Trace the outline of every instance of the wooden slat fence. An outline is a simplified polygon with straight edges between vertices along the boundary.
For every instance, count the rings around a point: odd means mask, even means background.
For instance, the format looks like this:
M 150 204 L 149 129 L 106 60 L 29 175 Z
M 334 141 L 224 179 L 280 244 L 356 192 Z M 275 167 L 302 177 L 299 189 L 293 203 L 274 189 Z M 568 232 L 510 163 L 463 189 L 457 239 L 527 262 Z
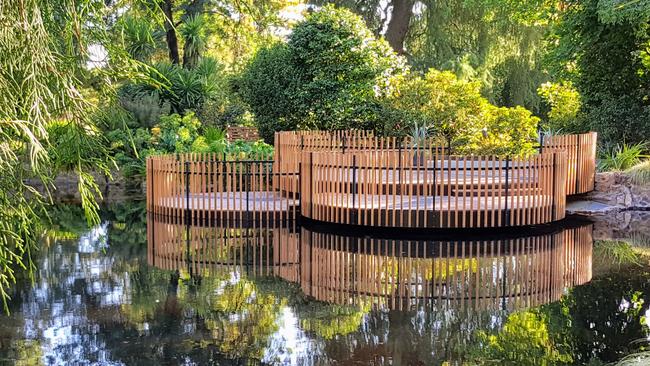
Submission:
M 297 229 L 294 223 L 275 223 L 260 227 L 219 226 L 189 226 L 150 214 L 148 227 L 148 263 L 167 270 L 184 270 L 190 274 L 218 270 L 227 272 L 235 270 L 254 275 L 278 276 L 300 285 L 304 293 L 323 301 L 341 304 L 372 304 L 393 309 L 411 309 L 435 303 L 461 308 L 508 310 L 539 305 L 559 299 L 566 289 L 591 280 L 592 240 L 592 225 L 588 224 L 552 233 L 505 239 L 484 238 L 443 240 L 355 237 L 337 233 L 313 231 L 305 227 Z
M 594 189 L 594 183 L 596 168 L 596 158 L 597 136 L 597 132 L 588 132 L 590 133 L 567 135 L 555 135 L 547 137 L 543 140 L 542 149 L 563 150 L 567 152 L 568 166 L 566 186 L 567 195 L 572 195 L 590 192 Z
M 198 222 L 268 220 L 283 220 L 297 217 L 299 202 L 277 189 L 274 183 L 282 174 L 296 174 L 273 172 L 273 160 L 225 160 L 215 154 L 182 154 L 178 155 L 155 156 L 147 159 L 147 199 L 148 211 L 158 215 L 178 217 L 182 220 L 191 220 Z M 294 184 L 298 185 L 298 179 L 293 179 Z
M 301 165 L 301 212 L 303 216 L 325 222 L 371 226 L 444 228 L 475 228 L 532 225 L 564 219 L 565 209 L 566 151 L 549 152 L 531 157 L 502 160 L 493 156 L 448 156 L 436 149 L 430 151 L 378 151 L 358 153 L 312 152 L 303 154 Z

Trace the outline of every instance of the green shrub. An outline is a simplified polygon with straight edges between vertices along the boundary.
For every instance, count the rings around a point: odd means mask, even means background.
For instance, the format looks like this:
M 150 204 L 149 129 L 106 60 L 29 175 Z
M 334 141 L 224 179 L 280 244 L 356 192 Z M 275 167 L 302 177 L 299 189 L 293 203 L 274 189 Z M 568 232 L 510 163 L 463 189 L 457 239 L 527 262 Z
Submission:
M 162 152 L 171 153 L 177 152 L 182 153 L 191 151 L 191 147 L 195 140 L 199 135 L 200 121 L 195 117 L 194 113 L 190 112 L 183 116 L 176 114 L 161 117 L 159 125 L 152 129 L 153 138 L 155 142 L 154 147 Z
M 618 144 L 614 147 L 610 149 L 607 149 L 601 152 L 598 164 L 598 169 L 601 171 L 621 171 L 629 169 L 640 163 L 642 158 L 645 156 L 644 152 L 648 146 L 647 143 L 640 143 L 629 145 L 626 143 Z
M 287 44 L 280 43 L 259 51 L 245 69 L 239 81 L 239 90 L 243 100 L 249 105 L 256 119 L 261 135 L 270 142 L 273 132 L 278 130 L 309 129 L 347 129 L 351 128 L 372 129 L 379 126 L 381 109 L 377 97 L 386 91 L 391 75 L 399 74 L 404 68 L 404 60 L 395 54 L 383 39 L 376 39 L 361 18 L 347 10 L 326 6 L 295 26 Z
M 581 106 L 581 102 L 580 95 L 571 82 L 565 82 L 553 83 L 549 82 L 542 84 L 538 90 L 538 93 L 546 105 L 548 110 L 543 127 L 553 130 L 562 130 L 570 132 L 582 132 L 584 129 L 579 120 L 579 114 Z
M 297 128 L 300 113 L 297 108 L 296 94 L 299 89 L 299 81 L 290 59 L 289 48 L 284 44 L 278 43 L 269 47 L 259 50 L 245 69 L 236 83 L 241 98 L 250 108 L 255 117 L 255 121 L 261 137 L 268 142 L 273 142 L 274 131 L 287 130 L 293 130 Z
M 535 152 L 534 147 L 536 143 L 537 129 L 539 119 L 533 115 L 529 110 L 519 106 L 512 108 L 489 106 L 487 109 L 489 113 L 485 113 L 484 130 L 479 133 L 471 135 L 465 151 L 482 155 L 515 156 L 524 156 L 529 155 Z
M 521 107 L 507 108 L 494 106 L 481 96 L 478 83 L 459 80 L 452 72 L 431 69 L 424 77 L 409 76 L 398 81 L 386 101 L 386 106 L 389 116 L 387 124 L 384 128 L 387 134 L 405 135 L 405 129 L 410 129 L 414 126 L 425 126 L 431 136 L 436 137 L 459 153 L 472 153 L 506 155 L 526 155 L 532 153 L 539 119 L 533 116 L 531 112 Z
M 134 99 L 146 96 L 155 96 L 160 101 L 160 105 L 169 104 L 171 112 L 182 114 L 187 110 L 194 111 L 200 110 L 204 103 L 209 100 L 226 100 L 228 90 L 226 77 L 222 65 L 212 58 L 202 58 L 193 69 L 188 69 L 166 62 L 158 63 L 154 65 L 146 82 L 128 83 L 120 88 L 120 94 L 123 98 Z
M 129 92 L 129 88 L 122 88 L 119 97 L 120 106 L 130 113 L 137 123 L 129 127 L 151 127 L 157 123 L 162 115 L 166 115 L 170 113 L 170 106 L 169 102 L 164 102 L 160 100 L 159 96 L 155 94 L 151 95 L 135 95 Z
M 473 134 L 480 133 L 481 128 L 480 124 L 484 117 L 487 102 L 480 94 L 478 83 L 461 81 L 451 72 L 432 69 L 423 78 L 412 75 L 400 81 L 388 98 L 388 107 L 398 111 L 399 118 L 392 120 L 397 123 L 389 130 L 409 129 L 415 124 L 428 127 L 435 134 L 443 137 L 448 144 L 455 145 L 468 142 Z

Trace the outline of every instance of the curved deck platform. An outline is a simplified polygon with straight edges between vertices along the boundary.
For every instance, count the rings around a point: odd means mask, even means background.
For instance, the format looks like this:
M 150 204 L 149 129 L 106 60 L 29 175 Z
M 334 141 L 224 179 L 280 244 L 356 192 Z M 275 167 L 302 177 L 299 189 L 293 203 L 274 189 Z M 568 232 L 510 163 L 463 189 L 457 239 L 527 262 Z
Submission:
M 528 158 L 513 159 L 490 156 L 450 156 L 445 148 L 437 146 L 404 149 L 409 143 L 395 138 L 377 138 L 366 132 L 352 131 L 333 133 L 318 131 L 276 133 L 276 160 L 220 160 L 215 154 L 185 154 L 149 157 L 147 161 L 147 203 L 149 212 L 197 222 L 201 220 L 281 220 L 305 217 L 313 220 L 341 224 L 410 228 L 487 228 L 544 224 L 564 218 L 567 194 L 593 189 L 593 174 L 595 167 L 595 133 L 565 136 L 553 136 L 544 142 L 540 153 Z
M 365 153 L 304 153 L 301 164 L 301 215 L 314 220 L 342 224 L 415 228 L 477 228 L 534 225 L 546 223 L 564 218 L 566 199 L 565 190 L 566 168 L 566 152 L 550 152 L 527 159 L 501 160 L 494 157 L 453 157 L 420 155 L 416 152 L 390 152 L 380 151 Z M 404 164 L 418 160 L 420 164 Z

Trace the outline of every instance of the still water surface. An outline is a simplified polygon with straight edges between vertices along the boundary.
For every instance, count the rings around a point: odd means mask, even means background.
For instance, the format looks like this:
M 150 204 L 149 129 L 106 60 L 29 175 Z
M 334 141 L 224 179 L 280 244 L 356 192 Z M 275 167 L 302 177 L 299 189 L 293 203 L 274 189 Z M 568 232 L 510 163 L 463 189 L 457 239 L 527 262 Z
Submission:
M 415 236 L 396 238 L 394 233 L 350 233 L 290 222 L 248 227 L 223 225 L 191 228 L 146 216 L 142 204 L 128 203 L 105 208 L 103 225 L 87 230 L 76 206 L 60 206 L 53 214 L 55 223 L 43 237 L 43 249 L 37 256 L 34 280 L 22 279 L 12 295 L 10 316 L 3 316 L 0 325 L 0 359 L 6 364 L 140 364 L 189 365 L 290 364 L 403 365 L 472 364 L 601 364 L 616 361 L 631 353 L 645 349 L 650 331 L 646 322 L 649 304 L 643 300 L 650 294 L 650 270 L 642 241 L 594 242 L 592 223 L 576 222 L 522 235 L 485 234 L 462 237 Z

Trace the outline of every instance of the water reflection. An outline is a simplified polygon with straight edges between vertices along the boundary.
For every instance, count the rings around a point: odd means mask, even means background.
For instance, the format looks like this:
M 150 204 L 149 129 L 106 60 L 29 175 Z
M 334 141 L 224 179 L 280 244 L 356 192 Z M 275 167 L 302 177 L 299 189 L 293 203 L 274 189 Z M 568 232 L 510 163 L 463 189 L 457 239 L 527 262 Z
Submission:
M 422 306 L 433 308 L 441 306 L 512 311 L 524 307 L 536 306 L 559 299 L 566 289 L 591 280 L 592 226 L 587 224 L 556 230 L 548 233 L 512 238 L 438 240 L 359 237 L 315 230 L 305 227 L 298 228 L 292 223 L 263 228 L 193 227 L 149 219 L 149 264 L 166 269 L 186 270 L 190 275 L 206 268 L 227 272 L 237 270 L 252 275 L 272 275 L 299 284 L 303 293 L 321 301 L 349 305 L 373 305 L 381 309 L 415 310 Z
M 163 220 L 147 219 L 140 207 L 119 207 L 105 216 L 106 222 L 90 231 L 80 232 L 70 227 L 56 227 L 39 257 L 34 286 L 27 281 L 12 295 L 11 312 L 0 324 L 0 359 L 13 362 L 53 364 L 280 364 L 321 365 L 335 363 L 354 364 L 455 364 L 475 358 L 477 334 L 497 334 L 518 319 L 529 327 L 545 328 L 538 318 L 528 319 L 528 309 L 542 309 L 553 322 L 570 315 L 583 328 L 575 334 L 589 335 L 589 322 L 595 322 L 601 340 L 608 320 L 626 331 L 615 341 L 622 342 L 640 333 L 629 318 L 607 316 L 609 320 L 593 319 L 578 298 L 563 296 L 573 287 L 589 281 L 592 275 L 592 227 L 588 223 L 523 237 L 503 238 L 478 237 L 453 240 L 412 238 L 405 240 L 373 235 L 351 236 L 291 222 L 269 227 L 188 227 Z M 617 294 L 606 314 L 619 311 L 622 296 L 638 314 L 646 308 L 634 306 L 644 296 L 628 297 L 628 287 L 606 289 Z M 594 340 L 586 336 L 573 360 L 587 360 Z M 600 293 L 584 285 L 576 293 L 590 301 Z M 546 338 L 572 330 L 566 326 L 559 331 L 547 330 Z

